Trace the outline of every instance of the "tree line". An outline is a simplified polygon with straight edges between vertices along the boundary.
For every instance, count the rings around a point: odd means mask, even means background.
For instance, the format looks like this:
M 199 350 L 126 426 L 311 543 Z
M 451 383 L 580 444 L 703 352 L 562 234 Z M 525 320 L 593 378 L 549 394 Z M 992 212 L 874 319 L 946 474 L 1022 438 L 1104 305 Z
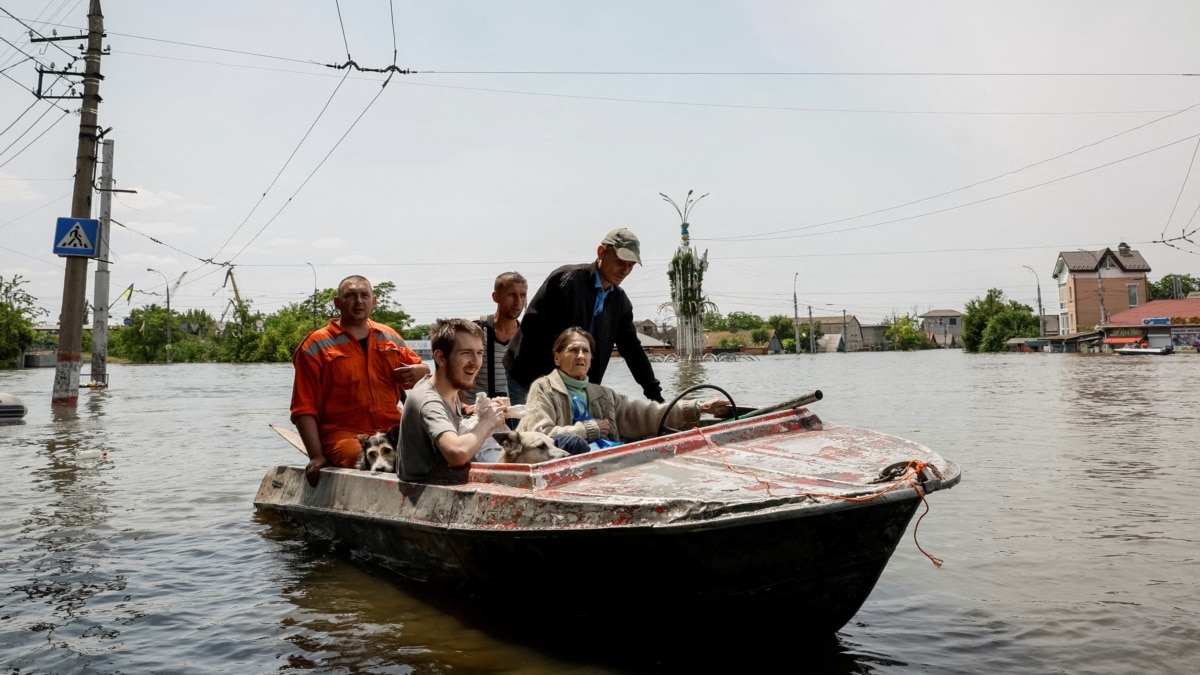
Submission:
M 323 325 L 336 314 L 332 302 L 336 289 L 326 288 L 305 301 L 290 304 L 269 315 L 254 309 L 251 301 L 245 301 L 217 319 L 203 310 L 172 311 L 172 359 L 179 362 L 290 362 L 293 350 L 315 326 Z M 1038 318 L 1030 306 L 1005 298 L 1002 290 L 994 288 L 967 303 L 962 326 L 962 343 L 968 352 L 1002 352 L 1010 338 L 1039 336 Z M 819 322 L 813 326 L 811 341 L 808 321 L 799 321 L 799 343 L 793 318 L 779 313 L 765 318 L 751 312 L 704 312 L 702 322 L 706 332 L 729 332 L 719 341 L 718 348 L 767 345 L 774 334 L 779 337 L 784 353 L 804 353 L 824 335 Z M 14 367 L 22 354 L 38 342 L 35 325 L 47 312 L 38 308 L 36 299 L 24 290 L 25 280 L 18 274 L 8 278 L 0 276 L 0 367 Z M 137 363 L 165 362 L 166 356 L 168 315 L 164 307 L 153 304 L 130 311 L 130 325 L 110 329 L 108 356 Z M 374 287 L 379 302 L 371 318 L 394 328 L 410 339 L 427 338 L 430 325 L 416 324 L 394 299 L 396 288 L 393 282 L 382 282 Z M 888 348 L 898 350 L 928 349 L 936 346 L 923 331 L 915 312 L 889 315 L 883 322 Z M 1183 295 L 1200 289 L 1200 280 L 1191 275 L 1168 274 L 1158 281 L 1148 283 L 1150 299 L 1175 298 L 1177 277 Z M 91 332 L 84 330 L 83 352 L 91 353 Z M 58 349 L 52 341 L 43 347 Z

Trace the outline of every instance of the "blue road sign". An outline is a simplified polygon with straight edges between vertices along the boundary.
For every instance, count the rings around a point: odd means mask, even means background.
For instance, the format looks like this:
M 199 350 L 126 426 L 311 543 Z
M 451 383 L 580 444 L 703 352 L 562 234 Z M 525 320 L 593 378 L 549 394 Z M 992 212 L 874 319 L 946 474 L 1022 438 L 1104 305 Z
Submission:
M 99 232 L 99 221 L 93 219 L 58 218 L 53 253 L 62 256 L 78 256 L 96 258 Z

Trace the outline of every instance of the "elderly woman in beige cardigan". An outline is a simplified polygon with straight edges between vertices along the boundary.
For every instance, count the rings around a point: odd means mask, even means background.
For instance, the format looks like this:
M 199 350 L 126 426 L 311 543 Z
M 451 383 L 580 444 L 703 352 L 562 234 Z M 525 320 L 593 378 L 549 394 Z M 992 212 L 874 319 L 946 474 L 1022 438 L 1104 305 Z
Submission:
M 553 346 L 555 371 L 532 382 L 526 402 L 527 412 L 518 425 L 517 431 L 537 431 L 557 438 L 566 435 L 577 437 L 589 444 L 603 439 L 616 442 L 638 440 L 655 435 L 668 404 L 641 399 L 631 399 L 605 386 L 589 383 L 587 377 L 595 344 L 591 335 L 581 328 L 573 327 L 561 332 Z M 730 401 L 718 398 L 705 402 L 688 401 L 676 406 L 667 417 L 667 425 L 680 428 L 696 422 L 702 414 L 727 415 L 730 409 Z M 584 446 L 577 443 L 558 443 L 564 449 L 575 454 Z

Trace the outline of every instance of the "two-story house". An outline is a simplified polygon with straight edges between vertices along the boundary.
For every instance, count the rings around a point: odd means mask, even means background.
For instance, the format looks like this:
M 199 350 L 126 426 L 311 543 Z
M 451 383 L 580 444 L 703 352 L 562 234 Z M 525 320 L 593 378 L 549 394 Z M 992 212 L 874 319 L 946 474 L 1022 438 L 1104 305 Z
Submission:
M 1092 330 L 1108 321 L 1110 315 L 1141 305 L 1148 301 L 1148 289 L 1147 274 L 1152 270 L 1141 254 L 1122 242 L 1116 251 L 1109 248 L 1096 251 L 1060 251 L 1052 277 L 1058 282 L 1059 298 L 1059 330 L 1066 334 L 1075 334 Z
M 962 348 L 962 322 L 963 312 L 951 309 L 940 309 L 927 312 L 918 316 L 922 321 L 922 331 L 935 342 L 939 348 Z

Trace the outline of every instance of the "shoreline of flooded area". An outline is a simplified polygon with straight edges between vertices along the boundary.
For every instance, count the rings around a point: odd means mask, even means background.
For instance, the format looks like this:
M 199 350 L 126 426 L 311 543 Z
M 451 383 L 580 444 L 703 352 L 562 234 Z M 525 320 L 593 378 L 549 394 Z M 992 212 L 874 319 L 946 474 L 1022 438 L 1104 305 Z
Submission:
M 864 607 L 838 635 L 806 644 L 800 657 L 785 614 L 778 620 L 782 636 L 736 635 L 737 617 L 698 616 L 693 627 L 643 626 L 634 607 L 628 622 L 603 635 L 556 624 L 555 605 L 570 602 L 589 574 L 636 574 L 638 570 L 560 570 L 531 585 L 529 611 L 542 617 L 535 636 L 438 589 L 394 581 L 383 571 L 255 513 L 252 499 L 268 466 L 303 461 L 267 424 L 287 424 L 291 365 L 176 364 L 168 366 L 110 365 L 110 390 L 82 390 L 75 412 L 50 410 L 53 369 L 0 372 L 0 389 L 19 395 L 30 409 L 24 422 L 0 424 L 7 488 L 0 502 L 0 661 L 9 672 L 213 671 L 476 672 L 647 672 L 718 665 L 745 668 L 789 662 L 834 673 L 959 672 L 1191 672 L 1200 667 L 1200 582 L 1195 574 L 1200 526 L 1191 488 L 1200 476 L 1195 430 L 1200 427 L 1191 384 L 1200 379 L 1200 359 L 1190 355 L 1148 358 L 1038 354 L 972 355 L 951 351 L 780 356 L 735 363 L 654 364 L 668 396 L 702 380 L 727 389 L 741 405 L 766 404 L 818 388 L 826 397 L 809 408 L 827 423 L 859 426 L 916 440 L 963 467 L 964 481 L 952 490 L 932 495 L 917 540 L 946 564 L 935 569 L 915 546 L 912 524 Z M 640 390 L 618 360 L 604 383 L 632 396 Z M 81 460 L 76 454 L 96 450 L 108 456 Z M 792 607 L 787 612 L 820 612 L 820 607 Z

